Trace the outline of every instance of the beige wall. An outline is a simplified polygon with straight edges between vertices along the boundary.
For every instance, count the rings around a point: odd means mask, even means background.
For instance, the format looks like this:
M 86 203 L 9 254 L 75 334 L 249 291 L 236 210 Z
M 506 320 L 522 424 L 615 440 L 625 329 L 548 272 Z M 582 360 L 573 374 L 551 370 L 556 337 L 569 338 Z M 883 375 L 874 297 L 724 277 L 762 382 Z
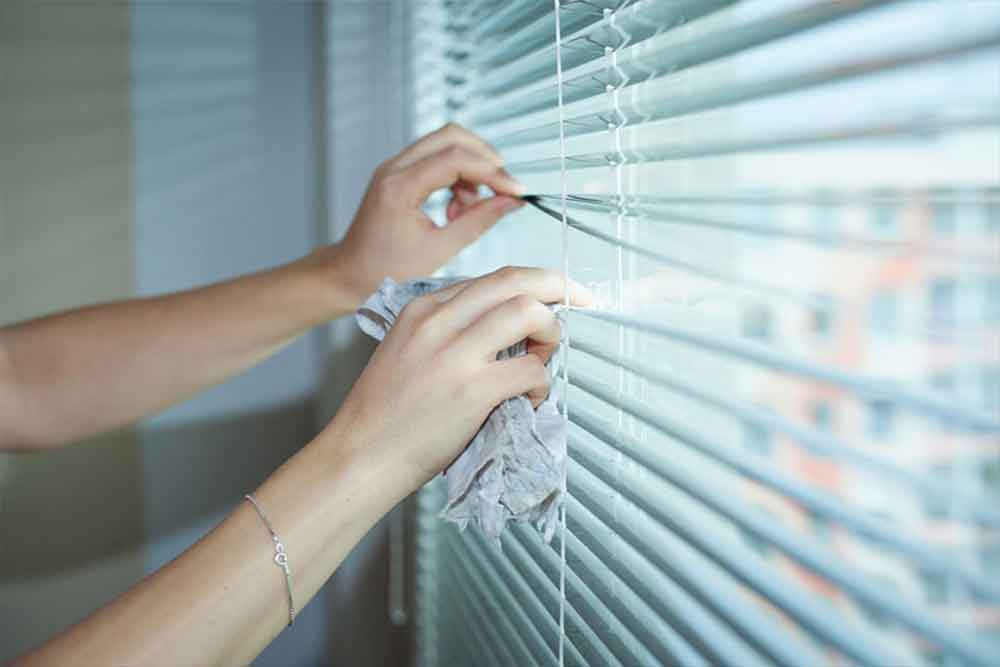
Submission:
M 74 305 L 129 295 L 133 290 L 130 161 L 128 6 L 124 3 L 53 3 L 4 0 L 0 5 L 0 325 Z M 52 454 L 1 458 L 0 466 L 0 660 L 7 658 L 82 617 L 141 577 L 142 495 L 141 467 L 134 433 L 126 432 Z

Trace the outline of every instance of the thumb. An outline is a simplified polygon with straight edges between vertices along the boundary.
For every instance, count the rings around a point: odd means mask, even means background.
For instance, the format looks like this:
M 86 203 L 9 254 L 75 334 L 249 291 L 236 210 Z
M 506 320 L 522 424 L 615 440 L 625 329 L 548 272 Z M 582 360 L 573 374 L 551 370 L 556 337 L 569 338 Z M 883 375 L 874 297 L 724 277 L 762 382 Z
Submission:
M 458 217 L 437 232 L 448 237 L 456 249 L 461 249 L 476 240 L 493 226 L 504 215 L 523 206 L 524 202 L 518 198 L 505 195 L 497 195 L 478 202 L 466 208 L 462 215 Z

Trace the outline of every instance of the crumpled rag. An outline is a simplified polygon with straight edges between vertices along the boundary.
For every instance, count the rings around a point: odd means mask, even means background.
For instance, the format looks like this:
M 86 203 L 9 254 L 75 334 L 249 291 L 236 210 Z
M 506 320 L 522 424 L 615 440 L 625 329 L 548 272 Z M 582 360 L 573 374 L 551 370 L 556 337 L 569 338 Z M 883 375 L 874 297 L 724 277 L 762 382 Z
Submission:
M 472 521 L 497 545 L 508 521 L 532 522 L 549 543 L 556 527 L 565 487 L 567 450 L 565 423 L 558 409 L 558 395 L 554 384 L 549 396 L 536 410 L 525 396 L 510 398 L 497 406 L 460 456 L 445 472 L 449 497 L 440 515 L 463 530 Z M 449 286 L 463 278 L 437 278 L 397 283 L 388 278 L 356 313 L 359 326 L 366 333 L 381 342 L 395 322 L 406 304 L 414 298 Z M 527 342 L 522 341 L 498 354 L 498 361 L 526 354 Z M 558 351 L 551 359 L 558 359 Z

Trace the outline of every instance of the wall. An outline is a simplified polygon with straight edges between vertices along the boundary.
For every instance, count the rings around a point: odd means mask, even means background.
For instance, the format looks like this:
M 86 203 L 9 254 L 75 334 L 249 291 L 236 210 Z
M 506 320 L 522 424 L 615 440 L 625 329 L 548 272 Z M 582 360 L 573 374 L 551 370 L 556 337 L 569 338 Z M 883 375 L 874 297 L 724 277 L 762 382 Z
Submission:
M 97 300 L 128 296 L 133 290 L 131 206 L 131 133 L 127 84 L 129 71 L 127 6 L 117 3 L 77 5 L 5 0 L 0 7 L 0 321 L 6 323 Z M 0 659 L 12 656 L 82 617 L 129 586 L 142 575 L 143 473 L 135 431 L 125 431 L 61 451 L 32 456 L 0 456 L 0 622 Z
M 318 48 L 320 5 L 313 3 L 136 3 L 132 15 L 133 94 L 136 152 L 135 251 L 137 288 L 142 295 L 177 290 L 268 267 L 308 253 L 320 240 L 320 189 L 315 170 L 323 147 L 316 139 L 318 70 L 314 55 Z M 322 340 L 314 333 L 249 372 L 147 421 L 142 427 L 142 457 L 146 480 L 143 493 L 147 572 L 157 569 L 202 536 L 273 470 L 318 432 L 313 395 L 320 377 Z M 329 620 L 323 591 L 257 660 L 255 665 L 311 665 L 326 662 Z
M 44 3 L 6 0 L 0 7 L 0 283 L 0 324 L 87 302 L 182 289 L 291 260 L 313 248 L 325 233 L 320 224 L 322 198 L 319 45 L 322 9 L 318 3 Z M 306 338 L 250 372 L 125 432 L 52 454 L 0 459 L 0 659 L 10 657 L 79 619 L 173 557 L 197 539 L 319 428 L 312 398 L 320 376 L 326 339 L 318 334 Z M 304 665 L 327 664 L 330 620 L 323 591 L 255 664 Z
M 381 0 L 366 2 L 335 0 L 329 3 L 326 18 L 326 84 L 328 151 L 329 228 L 333 238 L 339 238 L 348 227 L 376 166 L 405 146 L 407 138 L 405 92 L 405 0 Z M 409 626 L 390 623 L 390 590 L 406 585 L 398 576 L 390 578 L 390 564 L 404 558 L 403 519 L 399 509 L 375 526 L 350 554 L 330 581 L 331 627 L 331 657 L 335 665 L 380 666 L 408 664 Z M 374 344 L 360 333 L 351 317 L 332 324 L 329 333 L 330 355 L 320 404 L 323 415 L 332 415 L 366 362 Z

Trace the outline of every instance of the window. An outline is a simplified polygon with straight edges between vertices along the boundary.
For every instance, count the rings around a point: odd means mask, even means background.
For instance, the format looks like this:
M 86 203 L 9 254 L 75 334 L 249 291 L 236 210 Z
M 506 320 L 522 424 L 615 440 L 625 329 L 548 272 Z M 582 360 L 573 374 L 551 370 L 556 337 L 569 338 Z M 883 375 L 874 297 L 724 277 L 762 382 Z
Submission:
M 885 401 L 876 401 L 869 405 L 869 425 L 868 432 L 871 437 L 879 439 L 887 438 L 891 433 L 894 406 L 890 403 Z
M 985 321 L 992 324 L 1000 324 L 1000 277 L 994 276 L 988 276 L 983 282 Z
M 835 316 L 833 299 L 830 295 L 822 294 L 813 297 L 817 303 L 812 308 L 810 321 L 813 334 L 820 340 L 826 340 L 830 338 L 834 328 Z
M 898 329 L 899 305 L 899 299 L 896 293 L 881 290 L 874 293 L 869 308 L 869 325 L 873 331 L 884 333 L 890 333 Z
M 956 299 L 957 285 L 954 278 L 936 278 L 931 284 L 929 298 L 930 308 L 929 313 L 930 325 L 932 329 L 949 329 L 955 324 L 957 303 Z
M 1000 2 L 830 2 L 826 0 L 468 0 L 424 0 L 414 4 L 413 113 L 418 134 L 451 119 L 473 128 L 503 153 L 506 166 L 538 199 L 498 225 L 450 267 L 455 274 L 478 274 L 502 264 L 545 265 L 626 294 L 625 305 L 562 314 L 569 333 L 566 533 L 546 545 L 531 525 L 515 525 L 494 548 L 471 526 L 462 533 L 435 520 L 443 496 L 440 479 L 420 494 L 417 501 L 415 632 L 424 664 L 559 665 L 639 665 L 922 665 L 930 645 L 956 665 L 990 664 L 979 630 L 963 623 L 971 607 L 944 614 L 928 607 L 925 586 L 937 597 L 941 581 L 995 595 L 997 582 L 909 524 L 872 519 L 868 508 L 884 500 L 892 517 L 920 515 L 923 504 L 950 509 L 933 526 L 943 533 L 984 534 L 998 519 L 996 504 L 956 488 L 926 467 L 932 455 L 951 465 L 1000 429 L 965 393 L 944 397 L 926 382 L 937 371 L 977 373 L 981 338 L 920 336 L 925 324 L 955 323 L 958 280 L 974 276 L 957 243 L 947 243 L 926 224 L 929 191 L 946 187 L 967 193 L 995 178 L 995 162 L 982 157 L 983 146 L 998 145 L 995 80 Z M 914 327 L 903 326 L 903 295 L 914 294 L 923 313 Z M 889 593 L 871 574 L 879 567 L 899 576 L 900 588 Z M 836 325 L 836 339 L 817 341 Z M 465 83 L 447 83 L 456 70 Z
M 991 202 L 986 205 L 986 232 L 994 234 L 1000 233 L 1000 202 Z
M 898 207 L 894 202 L 883 200 L 892 198 L 893 193 L 889 191 L 880 191 L 875 193 L 877 201 L 870 206 L 871 225 L 876 233 L 885 233 L 894 231 L 897 225 Z
M 772 446 L 770 439 L 770 433 L 767 428 L 756 423 L 752 422 L 745 422 L 743 426 L 743 439 L 745 447 L 749 450 L 757 454 L 764 455 L 770 453 Z
M 766 341 L 770 339 L 773 335 L 773 324 L 771 311 L 766 306 L 753 306 L 745 311 L 743 323 L 743 333 L 744 337 Z
M 837 232 L 838 220 L 840 212 L 836 204 L 836 198 L 835 194 L 827 191 L 820 191 L 818 195 L 814 219 L 817 232 L 823 238 L 829 242 L 833 241 Z
M 948 201 L 934 204 L 931 208 L 931 216 L 932 228 L 937 235 L 945 237 L 955 235 L 957 228 L 957 207 L 955 203 Z
M 996 413 L 1000 412 L 1000 368 L 988 368 L 982 374 L 983 409 L 990 412 Z
M 823 400 L 815 403 L 812 407 L 811 411 L 813 423 L 819 428 L 827 431 L 831 430 L 835 427 L 834 410 L 830 402 Z

